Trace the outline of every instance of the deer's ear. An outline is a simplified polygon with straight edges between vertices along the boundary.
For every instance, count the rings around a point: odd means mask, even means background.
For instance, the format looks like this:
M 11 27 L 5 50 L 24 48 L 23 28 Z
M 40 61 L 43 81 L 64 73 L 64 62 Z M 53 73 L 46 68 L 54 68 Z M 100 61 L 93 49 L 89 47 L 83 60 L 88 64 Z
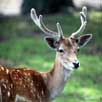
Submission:
M 53 38 L 51 37 L 45 37 L 45 40 L 50 48 L 56 49 L 58 45 L 57 41 Z
M 82 47 L 86 45 L 90 40 L 92 38 L 92 34 L 85 34 L 87 35 L 80 36 L 78 39 L 78 43 L 79 47 Z

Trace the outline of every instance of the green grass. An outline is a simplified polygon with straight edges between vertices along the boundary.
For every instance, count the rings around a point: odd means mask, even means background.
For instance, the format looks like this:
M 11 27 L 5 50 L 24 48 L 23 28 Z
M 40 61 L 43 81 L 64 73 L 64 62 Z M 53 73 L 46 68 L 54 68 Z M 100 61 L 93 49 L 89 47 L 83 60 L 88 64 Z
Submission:
M 14 18 L 10 17 L 12 18 L 6 19 L 0 23 L 0 63 L 8 66 L 21 67 L 29 67 L 33 69 L 35 69 L 39 71 L 48 71 L 51 67 L 52 66 L 54 61 L 55 53 L 54 51 L 48 48 L 43 39 L 43 35 L 40 31 L 32 22 L 29 17 L 16 17 Z M 89 12 L 88 17 L 88 24 L 86 28 L 85 33 L 91 33 L 93 34 L 93 38 L 90 43 L 79 51 L 78 57 L 81 65 L 79 69 L 73 73 L 71 77 L 66 85 L 64 90 L 62 94 L 57 98 L 56 97 L 56 102 L 102 102 L 102 56 L 102 47 L 101 43 L 102 37 L 102 28 L 101 30 L 102 23 L 101 18 L 102 20 L 102 13 L 96 12 Z M 67 36 L 69 36 L 72 32 L 76 31 L 80 25 L 80 22 L 78 13 L 76 13 L 72 15 L 59 14 L 47 16 L 47 18 L 45 15 L 44 21 L 48 27 L 48 28 L 52 29 L 56 31 L 56 27 L 55 24 L 58 20 L 61 24 L 66 37 Z

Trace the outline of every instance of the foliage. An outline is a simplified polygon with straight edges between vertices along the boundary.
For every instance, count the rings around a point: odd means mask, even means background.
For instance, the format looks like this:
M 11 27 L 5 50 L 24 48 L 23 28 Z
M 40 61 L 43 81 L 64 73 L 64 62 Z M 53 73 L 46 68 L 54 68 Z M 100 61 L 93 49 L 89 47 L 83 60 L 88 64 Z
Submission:
M 36 8 L 39 13 L 48 13 L 46 14 L 51 13 L 55 13 L 59 11 L 60 11 L 60 10 L 64 5 L 64 7 L 73 6 L 73 4 L 72 0 L 24 0 L 22 7 L 22 13 L 25 14 L 29 14 L 30 9 L 32 8 Z

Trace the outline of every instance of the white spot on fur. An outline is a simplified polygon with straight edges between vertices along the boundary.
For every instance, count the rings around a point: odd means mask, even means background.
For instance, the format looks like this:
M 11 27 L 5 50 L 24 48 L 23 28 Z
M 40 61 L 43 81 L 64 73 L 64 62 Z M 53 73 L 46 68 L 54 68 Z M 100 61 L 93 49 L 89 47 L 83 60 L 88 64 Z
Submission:
M 9 70 L 7 68 L 6 71 L 7 75 L 9 72 Z
M 10 97 L 10 93 L 9 90 L 7 94 L 8 96 L 9 97 Z
M 42 95 L 44 95 L 43 89 L 42 91 Z
M 28 99 L 22 96 L 18 95 L 16 95 L 15 102 L 21 102 L 19 101 L 29 102 L 33 102 Z
M 1 66 L 1 70 L 4 70 L 4 68 L 5 67 Z
M 6 84 L 3 83 L 4 88 L 6 89 L 7 88 Z

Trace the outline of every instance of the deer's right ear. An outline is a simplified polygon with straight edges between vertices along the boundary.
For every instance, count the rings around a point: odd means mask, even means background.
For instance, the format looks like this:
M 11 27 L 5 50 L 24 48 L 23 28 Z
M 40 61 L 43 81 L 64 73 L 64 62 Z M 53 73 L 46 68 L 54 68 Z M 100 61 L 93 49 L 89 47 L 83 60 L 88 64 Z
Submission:
M 58 43 L 54 38 L 50 37 L 45 37 L 45 40 L 50 48 L 56 49 L 58 47 Z

